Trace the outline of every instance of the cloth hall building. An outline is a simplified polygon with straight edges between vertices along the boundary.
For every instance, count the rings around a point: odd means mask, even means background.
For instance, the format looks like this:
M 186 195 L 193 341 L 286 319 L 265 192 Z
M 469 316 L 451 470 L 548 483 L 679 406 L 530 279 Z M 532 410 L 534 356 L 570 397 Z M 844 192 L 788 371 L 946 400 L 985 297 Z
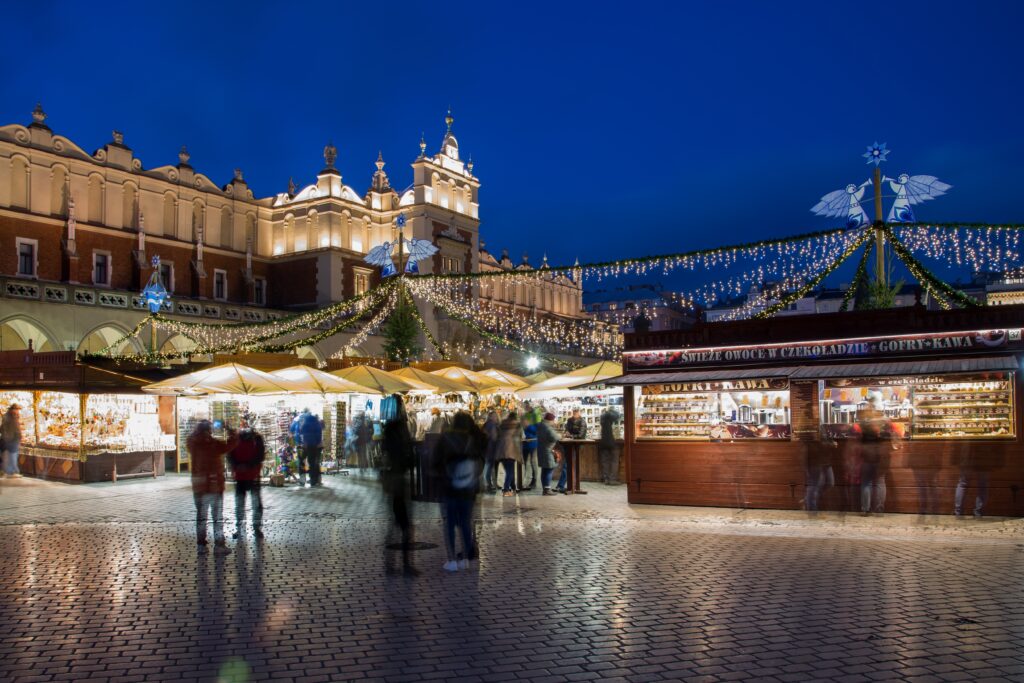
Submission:
M 507 259 L 499 261 L 482 249 L 480 238 L 479 180 L 473 173 L 473 163 L 462 161 L 450 114 L 439 151 L 429 155 L 424 140 L 412 165 L 412 184 L 402 192 L 394 189 L 379 155 L 367 191 L 359 193 L 337 167 L 337 149 L 329 144 L 323 151 L 324 165 L 311 184 L 268 197 L 256 197 L 239 169 L 226 185 L 220 185 L 191 166 L 189 153 L 183 146 L 176 164 L 146 167 L 117 130 L 107 144 L 91 153 L 49 128 L 42 108 L 37 106 L 28 125 L 0 125 L 0 351 L 23 349 L 97 351 L 120 337 L 146 314 L 138 293 L 151 275 L 151 257 L 159 254 L 163 281 L 173 295 L 167 314 L 204 322 L 258 322 L 340 301 L 367 290 L 379 280 L 379 271 L 362 260 L 371 247 L 396 239 L 395 219 L 401 211 L 407 217 L 406 237 L 428 239 L 439 248 L 433 257 L 419 263 L 420 273 L 461 272 L 515 268 Z M 570 278 L 551 275 L 524 286 L 476 288 L 473 294 L 517 311 L 567 318 L 582 318 L 582 286 Z M 339 335 L 298 353 L 323 360 L 345 345 L 348 335 Z M 427 322 L 442 339 L 448 332 L 443 316 L 432 310 L 422 310 Z M 189 340 L 171 335 L 158 338 L 160 349 L 189 351 Z M 379 338 L 370 337 L 359 355 L 379 353 Z M 129 341 L 141 351 L 141 341 Z

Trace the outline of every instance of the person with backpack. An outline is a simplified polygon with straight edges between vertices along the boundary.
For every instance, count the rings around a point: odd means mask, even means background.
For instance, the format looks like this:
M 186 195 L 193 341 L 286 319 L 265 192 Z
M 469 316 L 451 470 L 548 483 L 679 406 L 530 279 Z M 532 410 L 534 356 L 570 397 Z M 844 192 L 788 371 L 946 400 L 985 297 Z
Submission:
M 411 558 L 413 535 L 412 519 L 410 514 L 411 500 L 409 474 L 413 469 L 415 460 L 414 445 L 403 400 L 399 394 L 395 394 L 396 409 L 395 417 L 387 421 L 383 429 L 382 439 L 383 461 L 381 479 L 385 497 L 390 501 L 392 514 L 392 526 L 388 529 L 389 536 L 394 526 L 400 528 L 404 573 L 408 576 L 415 576 L 419 573 L 413 565 Z M 385 554 L 386 573 L 394 573 L 390 554 Z
M 261 497 L 261 484 L 262 468 L 265 457 L 265 444 L 262 435 L 243 421 L 242 429 L 238 435 L 238 443 L 228 455 L 227 459 L 235 481 L 235 498 L 236 530 L 233 536 L 235 540 L 244 538 L 244 525 L 246 501 L 247 495 L 252 501 L 252 524 L 254 537 L 261 540 L 264 536 L 262 529 L 263 509 Z
M 445 571 L 453 572 L 468 568 L 471 562 L 477 559 L 478 554 L 473 532 L 474 505 L 478 491 L 484 453 L 487 443 L 486 436 L 475 423 L 469 413 L 460 410 L 454 417 L 450 428 L 443 433 L 436 447 L 434 458 L 442 486 L 442 507 L 448 561 L 442 566 Z M 456 554 L 455 533 L 458 527 L 464 544 L 461 558 Z

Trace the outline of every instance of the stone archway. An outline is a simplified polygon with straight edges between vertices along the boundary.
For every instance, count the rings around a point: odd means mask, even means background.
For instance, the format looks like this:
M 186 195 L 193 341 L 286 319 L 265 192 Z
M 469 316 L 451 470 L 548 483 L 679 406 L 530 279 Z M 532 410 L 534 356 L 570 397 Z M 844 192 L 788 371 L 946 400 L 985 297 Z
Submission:
M 60 351 L 60 346 L 54 336 L 45 330 L 43 326 L 33 319 L 22 316 L 13 316 L 0 322 L 0 351 L 15 351 L 28 349 L 30 345 L 36 352 Z
M 88 332 L 82 339 L 77 348 L 77 353 L 96 353 L 111 345 L 130 331 L 115 323 L 105 323 Z M 143 349 L 138 340 L 130 337 L 110 352 L 114 354 L 121 354 L 127 352 L 142 353 Z

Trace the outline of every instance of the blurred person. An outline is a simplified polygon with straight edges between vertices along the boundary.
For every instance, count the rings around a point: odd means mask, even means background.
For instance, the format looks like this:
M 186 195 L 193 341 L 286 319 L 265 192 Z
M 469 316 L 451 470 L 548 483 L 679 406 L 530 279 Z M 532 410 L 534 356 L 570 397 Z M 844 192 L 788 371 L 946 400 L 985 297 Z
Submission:
M 619 446 L 615 436 L 615 428 L 621 420 L 619 413 L 613 407 L 609 406 L 602 411 L 599 420 L 600 432 L 597 446 L 602 482 L 607 485 L 613 485 L 618 483 L 619 464 Z
M 497 489 L 496 479 L 497 473 L 497 460 L 500 423 L 496 410 L 490 410 L 483 426 L 483 430 L 488 440 L 484 460 L 483 479 L 485 488 L 488 493 L 494 493 Z
M 572 411 L 571 417 L 566 422 L 564 431 L 567 439 L 582 440 L 586 439 L 587 433 L 587 425 L 585 420 L 581 416 L 581 412 L 577 409 Z
M 311 413 L 309 409 L 305 407 L 294 423 L 299 449 L 299 458 L 301 470 L 300 479 L 300 485 L 305 486 L 307 469 L 309 474 L 309 482 L 311 487 L 322 487 L 322 476 L 320 463 L 322 450 L 323 428 L 320 419 Z
M 442 486 L 442 508 L 444 520 L 447 560 L 442 569 L 450 572 L 468 568 L 471 562 L 477 559 L 478 553 L 473 533 L 473 510 L 478 489 L 486 442 L 486 435 L 475 423 L 469 413 L 460 410 L 455 415 L 449 428 L 445 430 L 436 447 L 434 459 Z M 463 542 L 463 552 L 460 557 L 456 551 L 455 532 L 458 528 Z
M 558 441 L 558 437 L 554 427 L 555 415 L 551 413 L 547 413 L 537 427 L 538 452 L 538 460 L 541 470 L 541 481 L 543 490 L 542 495 L 555 495 L 551 488 L 553 471 L 557 465 L 557 459 L 556 454 Z
M 834 486 L 835 478 L 832 461 L 838 446 L 822 428 L 819 432 L 819 439 L 815 440 L 809 436 L 807 441 L 802 444 L 805 450 L 806 464 L 805 470 L 806 478 L 804 507 L 806 511 L 813 513 L 818 512 L 821 494 L 828 488 Z
M 21 438 L 20 405 L 14 403 L 9 406 L 0 423 L 0 436 L 3 442 L 2 455 L 5 476 L 20 478 L 19 455 Z
M 370 467 L 370 451 L 374 432 L 371 418 L 368 415 L 364 414 L 357 418 L 357 422 L 355 427 L 356 435 L 356 446 L 358 462 L 358 466 L 363 472 Z
M 403 570 L 407 576 L 419 575 L 412 562 L 411 554 L 413 539 L 413 528 L 410 511 L 411 501 L 409 474 L 414 466 L 414 444 L 403 399 L 400 394 L 393 394 L 396 404 L 396 416 L 384 425 L 382 437 L 383 458 L 381 479 L 385 496 L 390 501 L 392 514 L 392 524 L 388 532 L 389 537 L 393 528 L 397 527 L 401 535 Z M 391 564 L 390 555 L 386 553 L 386 571 L 391 574 L 396 571 Z
M 223 495 L 225 487 L 224 466 L 224 454 L 233 449 L 238 443 L 238 434 L 228 426 L 226 429 L 229 438 L 225 441 L 216 439 L 212 434 L 212 423 L 208 420 L 200 420 L 187 440 L 186 446 L 190 454 L 190 465 L 193 494 L 197 513 L 196 524 L 197 545 L 201 552 L 207 549 L 207 517 L 212 515 L 215 541 L 215 552 L 221 554 L 231 552 L 227 547 L 223 529 Z
M 886 496 L 886 477 L 889 465 L 890 451 L 897 447 L 892 443 L 893 433 L 892 425 L 882 411 L 881 399 L 876 395 L 872 395 L 867 408 L 858 412 L 858 423 L 860 428 L 861 448 L 861 466 L 860 471 L 861 515 L 866 516 L 874 512 L 883 513 Z
M 235 507 L 236 529 L 233 538 L 237 540 L 244 538 L 246 497 L 251 498 L 253 535 L 259 540 L 265 536 L 262 530 L 263 508 L 261 497 L 261 479 L 263 463 L 265 459 L 265 444 L 262 435 L 254 429 L 250 428 L 247 421 L 243 421 L 236 446 L 228 453 L 227 460 L 235 481 Z
M 439 434 L 443 432 L 446 426 L 446 421 L 441 411 L 438 407 L 433 407 L 431 410 L 431 421 L 426 433 L 435 434 Z
M 954 446 L 957 450 L 957 463 L 959 467 L 959 478 L 955 492 L 954 507 L 954 515 L 959 518 L 963 517 L 964 503 L 969 486 L 972 482 L 977 486 L 973 511 L 973 518 L 978 519 L 983 518 L 983 509 L 988 499 L 991 472 L 1005 465 L 1002 449 L 981 449 L 977 443 L 961 442 Z
M 516 494 L 515 480 L 515 472 L 516 464 L 522 462 L 522 427 L 516 411 L 510 411 L 499 427 L 499 435 L 497 452 L 496 457 L 502 464 L 504 471 L 503 497 L 510 497 Z
M 522 440 L 523 481 L 527 479 L 529 473 L 529 483 L 523 486 L 523 490 L 533 490 L 536 484 L 538 467 L 537 450 L 537 429 L 538 421 L 530 419 L 530 413 L 523 417 Z

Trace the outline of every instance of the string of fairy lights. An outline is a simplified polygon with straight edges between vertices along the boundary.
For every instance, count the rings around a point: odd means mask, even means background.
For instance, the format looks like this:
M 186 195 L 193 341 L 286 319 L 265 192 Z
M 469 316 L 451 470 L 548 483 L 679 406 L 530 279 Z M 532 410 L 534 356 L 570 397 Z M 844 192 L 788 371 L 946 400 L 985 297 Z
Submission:
M 564 266 L 520 267 L 516 269 L 449 274 L 405 275 L 388 279 L 361 294 L 322 308 L 266 321 L 212 324 L 169 317 L 161 312 L 146 316 L 131 330 L 94 355 L 130 362 L 160 363 L 183 358 L 221 353 L 294 351 L 342 333 L 351 334 L 335 357 L 351 354 L 386 322 L 400 301 L 408 305 L 432 352 L 444 359 L 470 355 L 480 357 L 499 347 L 525 352 L 616 358 L 622 348 L 617 326 L 642 313 L 653 319 L 664 306 L 688 307 L 713 305 L 725 298 L 748 294 L 754 284 L 761 290 L 725 315 L 724 319 L 772 315 L 806 295 L 862 248 L 853 282 L 844 295 L 843 310 L 848 306 L 858 288 L 865 284 L 877 225 L 860 228 L 825 230 L 788 237 L 687 252 Z M 935 274 L 923 260 L 948 268 L 969 268 L 973 271 L 1022 272 L 1022 224 L 912 223 L 880 226 L 894 254 L 941 306 L 973 306 L 979 303 Z M 603 321 L 587 315 L 556 316 L 535 313 L 536 301 L 524 306 L 514 288 L 529 287 L 561 279 L 577 282 L 626 276 L 663 275 L 682 270 L 706 275 L 699 285 L 665 295 L 666 302 L 640 302 L 632 309 L 605 313 Z M 127 341 L 144 334 L 147 326 L 191 341 L 191 349 L 122 354 Z M 466 339 L 437 338 L 420 313 L 417 300 L 467 329 Z M 477 296 L 485 288 L 490 297 Z

